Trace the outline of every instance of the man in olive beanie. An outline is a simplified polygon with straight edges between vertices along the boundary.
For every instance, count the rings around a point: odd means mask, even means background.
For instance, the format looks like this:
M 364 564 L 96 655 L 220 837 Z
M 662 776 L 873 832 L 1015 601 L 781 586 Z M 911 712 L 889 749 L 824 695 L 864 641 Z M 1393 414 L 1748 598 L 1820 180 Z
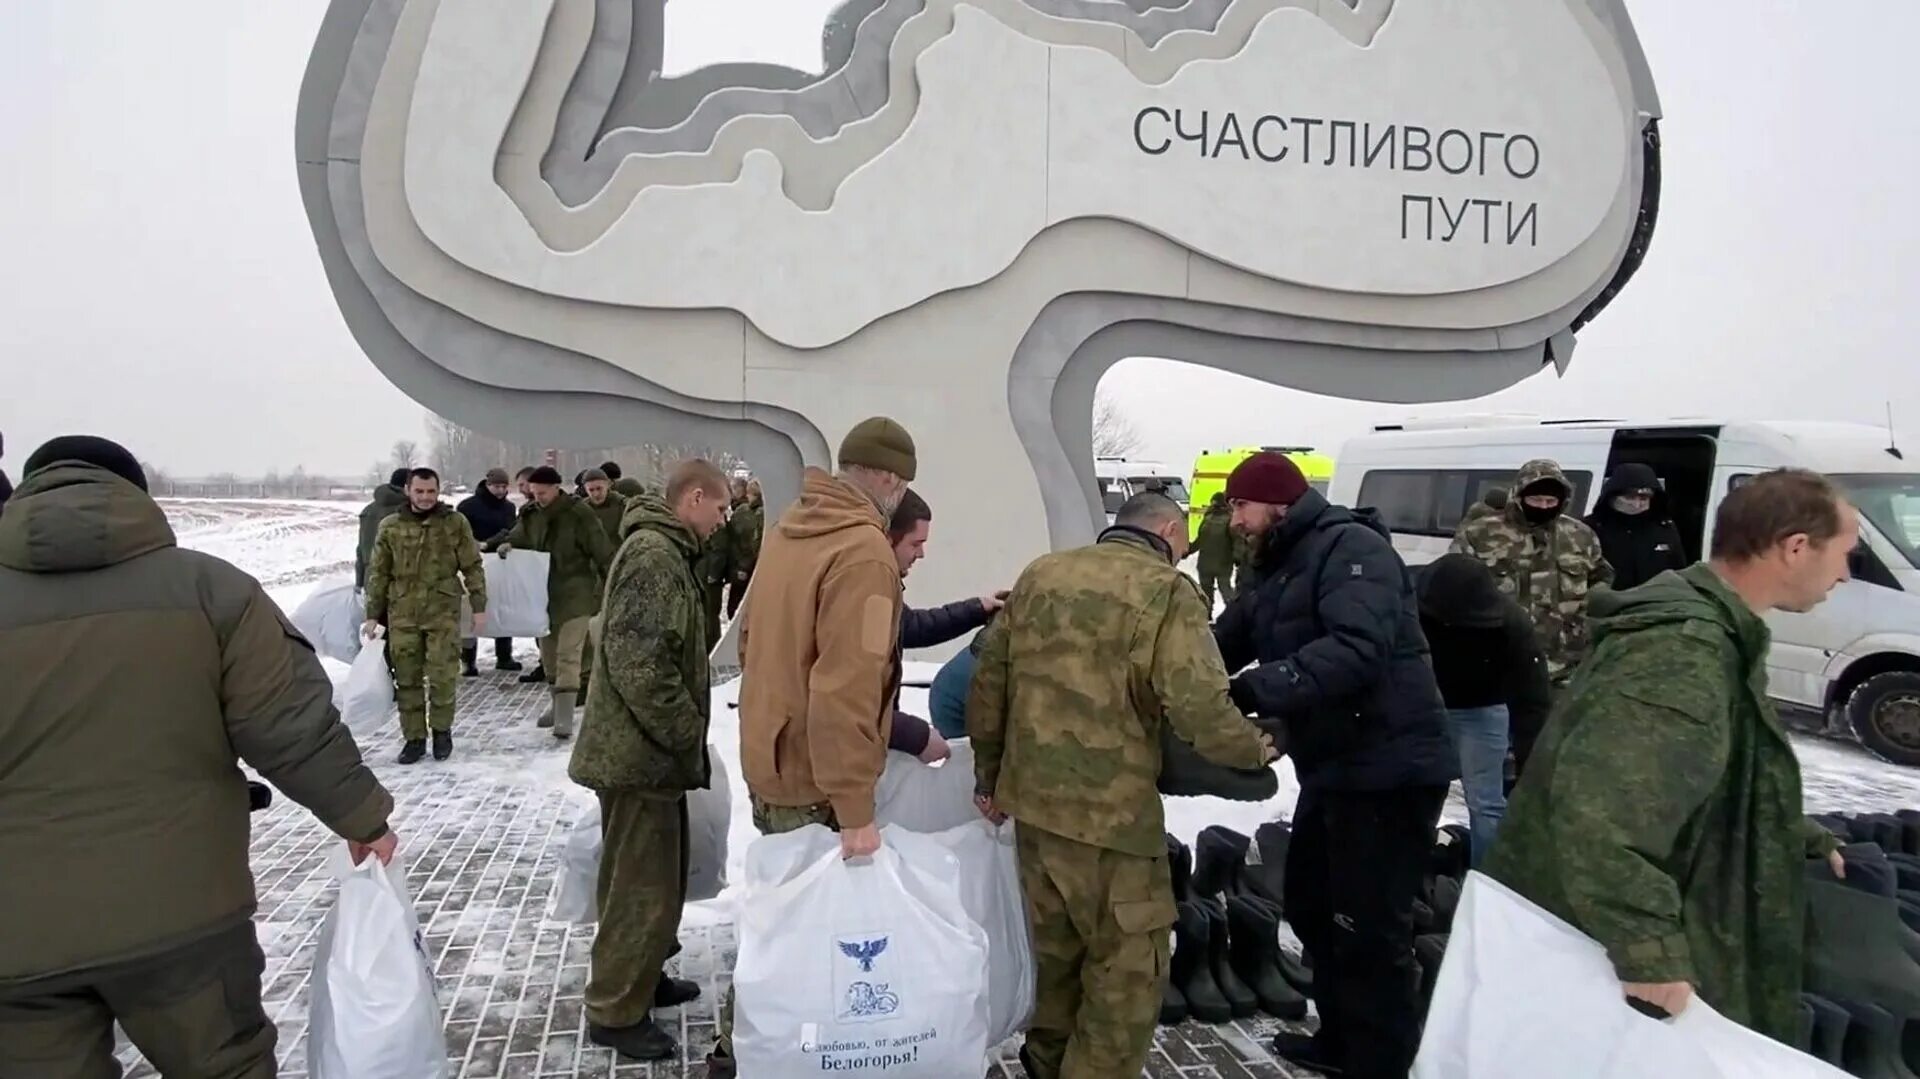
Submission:
M 917 472 L 916 448 L 909 433 L 892 419 L 876 417 L 854 425 L 840 445 L 837 474 L 807 468 L 800 498 L 766 531 L 755 571 L 754 595 L 740 609 L 739 648 L 744 671 L 739 700 L 742 770 L 752 800 L 754 823 L 765 834 L 781 834 L 819 823 L 840 832 L 843 857 L 871 856 L 881 845 L 874 812 L 874 789 L 885 765 L 898 673 L 893 654 L 901 615 L 901 574 L 886 528 Z M 724 1006 L 708 1074 L 715 1078 L 735 1075 L 731 1053 L 732 1008 Z

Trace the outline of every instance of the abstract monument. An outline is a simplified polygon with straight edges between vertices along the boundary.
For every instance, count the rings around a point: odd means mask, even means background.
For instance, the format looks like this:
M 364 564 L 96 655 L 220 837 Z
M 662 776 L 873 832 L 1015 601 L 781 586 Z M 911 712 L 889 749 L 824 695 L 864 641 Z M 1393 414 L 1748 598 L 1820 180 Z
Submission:
M 914 579 L 929 599 L 1005 583 L 1038 552 L 1090 540 L 1101 518 L 1089 451 L 1091 402 L 1100 375 L 1127 355 L 1168 356 L 1318 393 L 1414 403 L 1482 395 L 1571 358 L 1575 335 L 1633 275 L 1651 235 L 1658 199 L 1658 98 L 1622 0 L 848 0 L 823 33 L 824 74 L 737 63 L 661 78 L 665 0 L 332 0 L 302 85 L 296 139 L 301 189 L 332 288 L 360 346 L 400 389 L 464 424 L 519 441 L 558 446 L 694 440 L 733 447 L 755 465 L 778 507 L 855 421 L 878 412 L 899 418 L 920 442 L 920 486 L 940 512 L 938 555 Z

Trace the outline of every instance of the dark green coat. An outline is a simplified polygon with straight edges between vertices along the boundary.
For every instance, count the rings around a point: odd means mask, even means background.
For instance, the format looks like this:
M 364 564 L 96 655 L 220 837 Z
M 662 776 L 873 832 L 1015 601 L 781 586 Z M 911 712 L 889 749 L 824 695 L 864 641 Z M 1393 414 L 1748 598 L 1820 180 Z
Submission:
M 1196 545 L 1199 574 L 1229 580 L 1235 566 L 1238 544 L 1231 527 L 1231 510 L 1223 505 L 1216 507 L 1210 506 L 1202 520 Z
M 372 500 L 359 514 L 359 531 L 355 562 L 355 586 L 363 589 L 380 526 L 385 520 L 405 507 L 407 500 L 402 490 L 390 484 L 382 484 L 374 490 Z
M 729 549 L 731 575 L 734 580 L 744 579 L 751 576 L 757 562 L 764 526 L 764 506 L 759 500 L 750 499 L 735 505 L 725 528 Z
M 631 499 L 622 525 L 626 537 L 614 563 L 599 627 L 584 721 L 571 757 L 568 774 L 577 783 L 598 791 L 637 790 L 672 794 L 708 787 L 709 676 L 703 593 L 692 571 L 701 544 L 656 495 Z
M 1770 638 L 1765 623 L 1704 563 L 1625 592 L 1595 592 L 1590 610 L 1595 649 L 1571 682 L 1513 795 L 1485 871 L 1605 945 L 1622 982 L 1690 982 L 1714 1009 L 1760 1032 L 1790 1044 L 1796 1025 L 1804 940 L 1804 862 L 1832 848 L 1832 839 L 1803 818 L 1800 765 L 1766 694 L 1764 665 Z
M 550 507 L 531 506 L 523 512 L 506 542 L 514 548 L 547 552 L 551 557 L 548 580 L 548 615 L 554 632 L 564 623 L 599 612 L 602 583 L 612 560 L 613 545 L 601 523 L 584 501 L 563 492 Z
M 729 580 L 732 567 L 732 552 L 728 539 L 727 530 L 724 526 L 702 544 L 695 566 L 696 575 L 703 586 L 711 588 L 722 585 Z
M 605 502 L 596 507 L 590 500 L 583 500 L 607 533 L 610 543 L 617 549 L 621 541 L 621 528 L 627 505 L 627 497 L 610 491 Z

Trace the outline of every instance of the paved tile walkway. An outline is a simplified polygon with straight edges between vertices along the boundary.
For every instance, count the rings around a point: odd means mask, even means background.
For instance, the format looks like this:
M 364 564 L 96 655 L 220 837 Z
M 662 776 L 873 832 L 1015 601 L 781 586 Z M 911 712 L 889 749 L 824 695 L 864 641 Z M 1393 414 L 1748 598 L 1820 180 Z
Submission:
M 539 687 L 521 687 L 508 676 L 489 672 L 463 683 L 455 756 L 450 762 L 397 766 L 397 728 L 355 734 L 395 799 L 409 885 L 420 915 L 427 954 L 434 961 L 453 1074 L 462 1077 L 651 1077 L 699 1077 L 714 1035 L 714 1005 L 728 983 L 736 946 L 732 926 L 723 922 L 686 928 L 676 974 L 702 983 L 706 993 L 672 1020 L 688 1061 L 660 1065 L 617 1064 L 613 1054 L 586 1041 L 583 1000 L 593 929 L 546 921 L 561 845 L 578 806 L 564 779 L 567 749 L 532 724 L 547 699 Z M 298 807 L 282 799 L 254 818 L 252 853 L 259 894 L 258 927 L 267 959 L 263 994 L 280 1033 L 282 1076 L 305 1079 L 310 977 L 322 924 L 335 893 L 330 861 L 343 847 Z M 1266 1079 L 1301 1074 L 1281 1068 L 1262 1048 L 1276 1025 L 1268 1019 L 1215 1028 L 1191 1024 L 1161 1031 L 1147 1073 L 1155 1079 Z M 1013 1079 L 1023 1076 L 1008 1046 L 993 1075 Z M 137 1078 L 156 1074 L 129 1046 L 122 1055 Z

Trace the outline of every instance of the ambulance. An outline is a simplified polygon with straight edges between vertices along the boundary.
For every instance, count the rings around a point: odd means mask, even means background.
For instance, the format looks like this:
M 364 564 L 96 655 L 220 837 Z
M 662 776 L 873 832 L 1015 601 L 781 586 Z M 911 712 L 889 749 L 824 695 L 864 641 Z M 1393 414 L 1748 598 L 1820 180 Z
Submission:
M 1188 490 L 1191 500 L 1189 511 L 1191 539 L 1197 542 L 1201 522 L 1214 495 L 1223 492 L 1228 475 L 1243 461 L 1259 452 L 1279 452 L 1293 460 L 1313 488 L 1325 496 L 1333 478 L 1333 458 L 1316 452 L 1313 447 L 1285 446 L 1265 446 L 1260 447 L 1243 447 L 1220 451 L 1204 451 L 1196 457 Z

